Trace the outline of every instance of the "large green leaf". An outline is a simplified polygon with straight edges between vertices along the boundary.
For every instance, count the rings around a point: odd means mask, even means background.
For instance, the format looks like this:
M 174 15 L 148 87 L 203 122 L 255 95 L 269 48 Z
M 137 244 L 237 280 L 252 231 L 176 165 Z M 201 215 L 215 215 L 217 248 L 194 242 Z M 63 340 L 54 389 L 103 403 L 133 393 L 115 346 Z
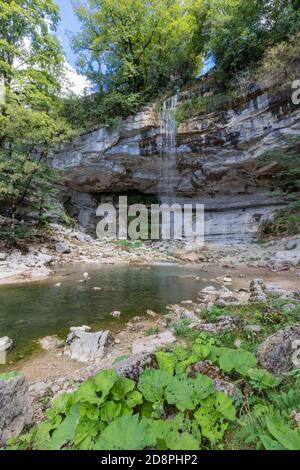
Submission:
M 181 450 L 187 450 L 185 451 L 194 450 L 199 450 L 200 448 L 199 442 L 190 434 L 186 432 L 181 433 L 173 431 L 173 432 L 169 433 L 166 439 L 166 444 L 168 448 L 169 449 L 174 451 Z
M 164 370 L 172 375 L 174 374 L 176 363 L 177 365 L 178 360 L 175 355 L 176 354 L 165 352 L 158 352 L 156 353 L 156 357 L 160 370 Z
M 288 450 L 300 450 L 300 434 L 298 430 L 293 430 L 279 419 L 275 417 L 270 417 L 266 416 L 266 422 L 267 428 L 271 435 L 283 446 Z
M 257 363 L 257 360 L 253 354 L 245 350 L 240 349 L 236 350 L 228 349 L 223 351 L 219 358 L 219 362 L 220 368 L 226 372 L 230 372 L 234 370 L 242 375 L 246 375 L 249 369 L 256 367 Z
M 50 440 L 49 445 L 49 450 L 58 450 L 62 448 L 66 444 L 74 439 L 76 428 L 80 418 L 80 403 L 76 403 L 71 409 L 68 415 L 64 420 L 54 432 Z
M 253 386 L 253 387 L 258 389 L 261 390 L 265 390 L 279 386 L 282 381 L 282 378 L 274 376 L 266 370 L 262 369 L 249 369 L 248 371 L 248 375 L 250 378 L 250 382 Z
M 97 395 L 101 394 L 101 399 L 103 402 L 108 395 L 113 387 L 118 381 L 122 380 L 115 370 L 111 369 L 113 370 L 105 370 L 96 375 L 93 379 L 94 384 L 96 389 Z
M 138 385 L 138 388 L 146 400 L 153 403 L 163 401 L 165 394 L 165 390 L 169 382 L 172 381 L 172 377 L 168 372 L 154 369 L 146 369 L 140 377 Z
M 114 400 L 118 401 L 121 400 L 126 397 L 126 396 L 129 392 L 133 391 L 135 387 L 135 383 L 134 381 L 127 378 L 125 378 L 121 377 L 113 386 L 111 390 L 111 394 L 112 394 Z
M 147 420 L 142 419 L 140 422 L 138 415 L 125 415 L 117 419 L 107 426 L 98 439 L 94 447 L 95 450 L 142 450 L 148 446 L 149 439 L 148 436 L 148 425 Z
M 122 411 L 122 404 L 120 403 L 115 403 L 112 401 L 107 401 L 101 409 L 100 416 L 102 421 L 109 423 L 113 421 L 121 415 Z

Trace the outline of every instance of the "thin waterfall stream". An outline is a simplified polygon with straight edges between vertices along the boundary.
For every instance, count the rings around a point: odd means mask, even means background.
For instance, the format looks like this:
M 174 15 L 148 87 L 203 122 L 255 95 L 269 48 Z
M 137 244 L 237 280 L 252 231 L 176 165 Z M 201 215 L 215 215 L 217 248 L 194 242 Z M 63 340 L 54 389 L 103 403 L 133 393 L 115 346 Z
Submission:
M 178 96 L 177 94 L 164 101 L 161 119 L 161 134 L 162 138 L 161 157 L 161 201 L 169 204 L 174 202 L 175 198 L 175 189 L 178 176 L 176 155 L 177 151 L 177 133 L 176 110 L 178 100 Z

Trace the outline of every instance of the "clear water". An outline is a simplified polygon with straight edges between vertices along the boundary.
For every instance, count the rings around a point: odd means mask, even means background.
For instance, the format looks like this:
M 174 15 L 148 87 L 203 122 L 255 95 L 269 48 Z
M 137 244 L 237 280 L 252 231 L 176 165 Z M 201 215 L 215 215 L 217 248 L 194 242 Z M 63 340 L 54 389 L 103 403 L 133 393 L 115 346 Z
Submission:
M 166 305 L 184 300 L 196 300 L 199 290 L 209 283 L 193 279 L 189 276 L 194 275 L 204 278 L 208 275 L 197 268 L 171 266 L 140 267 L 130 266 L 76 265 L 59 271 L 45 281 L 26 284 L 9 286 L 0 288 L 0 337 L 9 335 L 15 342 L 15 348 L 8 354 L 8 361 L 15 361 L 23 355 L 30 353 L 38 338 L 54 334 L 65 335 L 71 326 L 89 325 L 94 329 L 104 329 L 108 328 L 114 331 L 120 330 L 123 324 L 136 315 L 146 315 L 146 310 L 151 309 L 159 313 L 164 313 Z M 123 314 L 120 320 L 113 319 L 109 314 L 116 310 L 120 310 Z M 83 272 L 88 272 L 91 279 L 84 283 L 79 282 L 83 277 Z M 92 289 L 95 287 L 102 287 L 100 291 Z M 55 287 L 55 283 L 61 283 L 61 287 Z

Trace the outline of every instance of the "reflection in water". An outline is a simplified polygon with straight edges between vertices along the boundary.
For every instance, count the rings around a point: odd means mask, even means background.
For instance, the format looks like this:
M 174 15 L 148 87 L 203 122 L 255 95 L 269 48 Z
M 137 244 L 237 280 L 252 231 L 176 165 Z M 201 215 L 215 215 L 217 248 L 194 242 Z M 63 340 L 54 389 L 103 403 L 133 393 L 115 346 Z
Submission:
M 194 274 L 201 277 L 206 277 L 196 268 L 184 268 L 176 266 L 163 266 L 149 267 L 85 265 L 80 267 L 76 266 L 65 268 L 58 272 L 56 276 L 45 281 L 25 285 L 2 287 L 0 291 L 0 336 L 10 336 L 15 342 L 16 346 L 9 356 L 9 360 L 13 360 L 18 356 L 29 351 L 33 344 L 34 340 L 44 336 L 56 334 L 65 334 L 70 327 L 86 324 L 94 328 L 102 329 L 107 328 L 115 330 L 135 315 L 145 315 L 147 308 L 163 314 L 166 306 L 171 303 L 175 303 L 185 299 L 196 300 L 199 290 L 207 284 L 185 277 Z M 120 320 L 112 319 L 109 314 L 117 309 L 123 314 Z M 83 274 L 87 270 L 90 274 L 90 280 L 83 282 Z M 61 283 L 61 287 L 54 287 L 57 282 Z M 96 286 L 102 290 L 95 290 Z

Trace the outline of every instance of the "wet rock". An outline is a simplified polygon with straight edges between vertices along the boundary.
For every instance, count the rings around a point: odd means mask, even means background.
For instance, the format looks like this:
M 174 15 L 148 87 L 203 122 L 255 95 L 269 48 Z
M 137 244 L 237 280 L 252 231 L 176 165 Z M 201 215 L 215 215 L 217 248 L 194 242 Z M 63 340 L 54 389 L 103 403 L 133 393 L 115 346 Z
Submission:
M 132 354 L 152 353 L 159 348 L 165 345 L 171 344 L 175 342 L 176 340 L 175 336 L 170 331 L 166 331 L 155 335 L 149 336 L 145 338 L 138 339 L 132 343 Z
M 0 443 L 4 444 L 9 439 L 15 435 L 21 433 L 26 425 L 30 425 L 32 418 L 32 401 L 28 391 L 28 386 L 24 376 L 20 374 L 11 373 L 6 375 L 4 379 L 0 377 L 0 403 L 1 407 L 0 418 Z
M 2 354 L 10 350 L 13 346 L 13 344 L 14 344 L 12 339 L 8 337 L 4 337 L 0 338 L 0 354 Z
M 75 360 L 82 362 L 95 362 L 101 360 L 105 355 L 109 347 L 114 341 L 112 334 L 108 331 L 103 331 L 91 333 L 80 328 L 78 329 L 72 329 L 66 340 L 66 345 L 64 349 L 64 354 Z
M 120 311 L 114 311 L 110 313 L 110 317 L 111 316 L 114 318 L 120 318 L 122 314 Z
M 147 312 L 146 312 L 148 316 L 153 317 L 151 318 L 155 318 L 159 315 L 158 314 L 151 310 L 147 310 Z
M 281 373 L 286 372 L 293 367 L 292 358 L 294 352 L 293 345 L 294 341 L 300 341 L 300 325 L 294 325 L 281 330 L 267 338 L 258 348 L 257 355 L 258 360 L 261 367 L 273 373 Z
M 133 356 L 128 359 L 126 359 L 120 363 L 115 367 L 116 372 L 120 375 L 129 378 L 133 380 L 138 381 L 139 377 L 143 371 L 147 368 L 153 368 L 158 367 L 154 355 L 150 353 L 140 353 L 142 354 L 137 354 Z
M 70 254 L 71 252 L 71 248 L 69 246 L 62 242 L 58 243 L 57 243 L 55 247 L 56 252 L 62 254 Z
M 297 248 L 297 244 L 298 245 L 296 240 L 290 240 L 286 243 L 285 248 L 287 251 L 291 251 Z
M 61 343 L 59 339 L 55 336 L 48 336 L 39 340 L 39 343 L 42 349 L 46 351 L 51 351 L 57 349 Z

